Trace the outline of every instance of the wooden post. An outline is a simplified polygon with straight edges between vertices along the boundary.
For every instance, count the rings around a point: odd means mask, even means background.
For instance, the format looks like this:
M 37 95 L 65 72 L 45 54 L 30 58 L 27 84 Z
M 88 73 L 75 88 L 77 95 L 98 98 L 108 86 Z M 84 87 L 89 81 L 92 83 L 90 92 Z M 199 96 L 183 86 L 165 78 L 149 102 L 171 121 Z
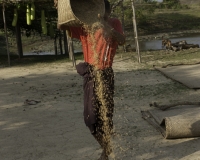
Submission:
M 64 47 L 65 53 L 69 58 L 69 51 L 68 46 L 67 35 L 66 30 L 63 31 L 64 39 Z
M 72 53 L 72 57 L 73 67 L 77 66 L 76 65 L 76 60 L 74 54 L 74 49 L 73 42 L 72 40 L 71 47 Z
M 7 48 L 8 62 L 9 67 L 10 65 L 10 59 L 9 46 L 8 41 L 7 28 L 5 14 L 5 5 L 3 1 L 3 9 L 2 7 L 3 15 L 4 27 L 6 39 Z
M 62 42 L 62 37 L 60 29 L 59 32 L 59 41 L 60 51 L 61 55 L 63 55 L 63 51 Z
M 68 44 L 69 54 L 69 58 L 72 60 L 73 64 L 73 68 L 76 64 L 76 63 L 75 59 L 74 54 L 73 41 L 71 37 L 67 36 Z
M 121 3 L 121 16 L 122 28 L 124 32 L 124 27 L 125 29 L 124 25 L 125 27 L 124 18 L 124 9 L 123 0 Z M 123 46 L 124 52 L 127 52 L 125 43 Z
M 132 0 L 131 4 L 132 2 L 133 17 L 133 25 L 134 31 L 135 41 L 136 51 L 138 55 L 138 62 L 141 63 L 141 56 L 139 50 L 138 36 L 137 31 L 137 26 L 136 22 L 135 11 L 134 3 Z
M 16 37 L 18 52 L 19 58 L 22 58 L 23 56 L 23 51 L 21 37 L 21 29 L 18 22 L 17 21 L 16 30 Z
M 125 25 L 124 20 L 124 9 L 123 0 L 121 3 L 121 19 L 123 31 L 124 31 L 125 26 L 124 28 Z
M 57 48 L 57 36 L 58 32 L 56 31 L 54 38 L 54 45 L 55 55 L 59 54 L 58 53 Z

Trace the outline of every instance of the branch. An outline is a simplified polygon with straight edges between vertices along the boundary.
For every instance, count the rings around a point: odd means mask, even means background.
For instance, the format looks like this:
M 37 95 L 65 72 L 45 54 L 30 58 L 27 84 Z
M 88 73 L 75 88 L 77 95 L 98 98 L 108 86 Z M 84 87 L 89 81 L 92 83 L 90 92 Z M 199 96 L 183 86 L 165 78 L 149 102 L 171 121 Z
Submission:
M 119 0 L 119 1 L 113 4 L 111 8 L 112 12 L 122 1 L 123 3 L 123 0 Z

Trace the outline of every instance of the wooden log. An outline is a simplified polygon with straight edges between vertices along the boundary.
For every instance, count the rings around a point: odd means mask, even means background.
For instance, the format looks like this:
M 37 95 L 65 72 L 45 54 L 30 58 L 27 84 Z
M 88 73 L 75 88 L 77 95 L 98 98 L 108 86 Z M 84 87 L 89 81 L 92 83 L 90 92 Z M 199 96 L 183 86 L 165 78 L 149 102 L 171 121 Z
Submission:
M 174 107 L 182 105 L 200 105 L 200 102 L 190 102 L 187 101 L 183 102 L 178 102 L 171 104 L 164 105 L 160 105 L 156 102 L 150 103 L 150 105 L 149 103 L 150 107 L 155 107 L 160 109 L 163 110 L 163 111 L 168 109 Z

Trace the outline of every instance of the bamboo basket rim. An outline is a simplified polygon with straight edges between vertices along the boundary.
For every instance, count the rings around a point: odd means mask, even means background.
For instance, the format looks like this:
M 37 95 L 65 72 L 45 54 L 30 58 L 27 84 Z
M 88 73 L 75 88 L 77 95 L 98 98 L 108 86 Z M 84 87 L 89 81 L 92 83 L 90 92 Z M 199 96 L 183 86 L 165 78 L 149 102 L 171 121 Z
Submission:
M 105 11 L 105 5 L 103 0 L 63 0 L 59 0 L 58 3 L 58 24 L 61 25 L 70 25 L 85 24 L 90 25 L 98 21 L 98 14 L 104 15 Z

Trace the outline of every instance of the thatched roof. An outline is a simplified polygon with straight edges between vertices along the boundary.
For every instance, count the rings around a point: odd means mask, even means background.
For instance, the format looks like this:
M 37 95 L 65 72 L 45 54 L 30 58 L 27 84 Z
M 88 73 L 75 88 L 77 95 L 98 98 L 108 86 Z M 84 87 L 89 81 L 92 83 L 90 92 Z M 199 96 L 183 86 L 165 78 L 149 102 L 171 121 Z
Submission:
M 54 0 L 0 0 L 0 2 L 44 2 L 51 1 L 52 2 Z
M 0 3 L 13 3 L 26 2 L 33 2 L 33 0 L 0 0 Z M 35 3 L 39 2 L 37 3 L 44 2 L 51 2 L 52 4 L 53 0 L 34 0 Z

